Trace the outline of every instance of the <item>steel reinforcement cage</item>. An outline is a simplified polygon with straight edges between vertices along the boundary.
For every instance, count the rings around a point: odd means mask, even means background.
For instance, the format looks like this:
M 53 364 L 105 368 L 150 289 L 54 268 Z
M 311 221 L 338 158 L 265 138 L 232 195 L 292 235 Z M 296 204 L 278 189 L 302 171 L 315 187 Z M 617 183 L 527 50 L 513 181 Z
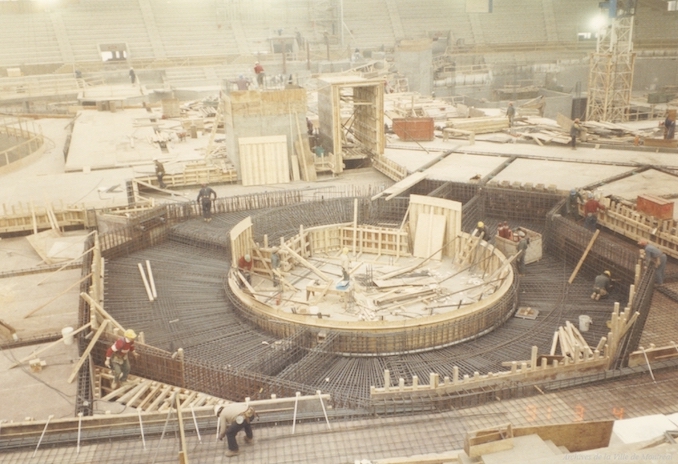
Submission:
M 476 184 L 425 181 L 413 189 L 423 194 L 436 190 L 447 198 L 464 202 L 467 227 L 472 228 L 476 221 L 492 214 L 520 219 L 545 222 L 545 243 L 550 253 L 570 263 L 577 262 L 590 240 L 591 232 L 559 215 L 564 203 L 561 196 L 548 192 L 531 192 L 509 189 L 481 188 Z M 266 375 L 214 365 L 199 359 L 179 359 L 171 353 L 142 344 L 138 349 L 142 355 L 134 370 L 138 374 L 148 378 L 193 389 L 217 396 L 235 399 L 268 397 L 272 393 L 292 396 L 298 391 L 304 394 L 314 394 L 313 387 Z M 108 259 L 122 256 L 158 244 L 167 239 L 170 229 L 177 224 L 200 215 L 194 202 L 157 207 L 135 218 L 128 224 L 100 237 L 103 256 Z M 329 189 L 310 193 L 302 191 L 279 192 L 217 199 L 216 212 L 232 212 L 277 208 L 288 213 L 292 212 L 287 206 L 301 203 L 326 202 L 343 197 L 341 208 L 344 219 L 353 217 L 354 200 L 351 193 L 333 191 Z M 625 285 L 632 284 L 637 254 L 620 248 L 610 241 L 598 238 L 581 270 L 594 275 L 601 267 L 616 266 Z M 651 303 L 653 272 L 643 274 L 632 308 L 641 311 L 641 317 L 623 345 L 623 357 L 617 365 L 625 366 L 625 358 L 637 345 Z M 359 198 L 359 216 L 361 221 L 391 223 L 405 212 L 406 200 L 371 202 Z M 92 415 L 92 371 L 81 368 L 75 412 Z M 303 351 L 323 349 L 316 346 L 317 334 L 290 328 L 289 341 Z M 360 397 L 332 395 L 336 407 L 364 407 L 365 400 Z M 109 340 L 100 340 L 92 352 L 94 364 L 102 365 Z M 255 212 L 257 227 L 268 228 L 275 224 L 273 216 Z M 81 299 L 79 305 L 79 321 L 81 325 L 90 321 L 90 306 Z M 83 276 L 91 272 L 91 251 L 84 259 Z M 88 343 L 82 332 L 78 337 L 80 353 L 84 352 Z M 525 386 L 505 384 L 502 388 L 517 392 Z M 257 364 L 278 363 L 275 359 L 252 360 Z M 483 400 L 474 393 L 463 404 Z M 406 405 L 394 405 L 394 413 L 402 413 Z M 91 283 L 88 279 L 81 286 L 81 291 L 87 292 Z M 290 360 L 303 353 L 288 352 L 286 359 Z M 337 342 L 330 333 L 327 339 L 332 346 Z M 428 407 L 423 404 L 412 408 L 421 411 Z M 429 398 L 434 408 L 440 399 Z M 515 294 L 506 294 L 506 300 L 515 298 Z M 85 249 L 90 249 L 94 241 L 88 241 Z M 204 243 L 208 248 L 215 243 Z M 469 327 L 475 323 L 468 320 Z M 381 216 L 374 211 L 383 211 Z

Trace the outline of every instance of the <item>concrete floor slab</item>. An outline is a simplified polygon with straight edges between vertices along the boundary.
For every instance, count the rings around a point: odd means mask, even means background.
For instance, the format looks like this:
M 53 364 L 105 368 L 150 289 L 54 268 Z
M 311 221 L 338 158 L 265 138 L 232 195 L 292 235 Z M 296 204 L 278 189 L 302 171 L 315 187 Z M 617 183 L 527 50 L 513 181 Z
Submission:
M 662 414 L 657 414 L 640 417 L 614 421 L 613 432 L 625 443 L 635 443 L 654 439 L 663 435 L 665 431 L 676 429 L 676 424 Z
M 40 372 L 32 372 L 28 364 L 23 364 L 13 369 L 8 369 L 12 364 L 49 344 L 43 344 L 3 350 L 0 359 L 0 372 L 2 372 L 2 381 L 0 385 L 0 420 L 19 422 L 23 421 L 28 417 L 38 420 L 46 420 L 50 414 L 56 418 L 73 417 L 75 409 L 77 382 L 68 384 L 67 380 L 71 373 L 75 362 L 79 358 L 76 342 L 68 346 L 61 342 L 37 356 L 47 363 Z
M 557 189 L 563 191 L 568 191 L 572 188 L 582 187 L 598 180 L 620 174 L 629 171 L 628 167 L 609 166 L 545 160 L 517 159 L 496 176 L 493 180 L 500 182 L 504 181 L 526 183 L 550 185 L 556 185 Z

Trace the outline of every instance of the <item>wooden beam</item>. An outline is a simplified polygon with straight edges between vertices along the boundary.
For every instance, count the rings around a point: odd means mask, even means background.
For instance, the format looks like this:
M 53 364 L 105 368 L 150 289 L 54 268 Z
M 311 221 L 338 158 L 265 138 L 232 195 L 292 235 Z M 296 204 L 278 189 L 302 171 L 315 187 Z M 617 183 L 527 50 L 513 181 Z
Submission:
M 97 302 L 93 300 L 91 296 L 83 292 L 79 295 L 88 303 L 89 303 L 91 307 L 95 308 L 104 318 L 109 320 L 114 326 L 123 332 L 125 331 L 124 327 L 119 324 L 108 312 L 104 310 L 102 306 Z
M 64 340 L 65 336 L 31 353 L 30 355 L 23 358 L 10 366 L 9 369 L 16 367 L 26 361 L 33 358 L 39 354 L 58 344 Z M 91 323 L 88 323 L 67 335 L 68 336 L 73 336 L 89 327 L 90 327 Z
M 283 244 L 282 247 L 296 259 L 299 263 L 313 271 L 317 275 L 326 282 L 330 282 L 333 280 L 330 278 L 319 269 L 302 257 L 288 246 L 287 244 Z
M 99 328 L 92 338 L 87 348 L 79 360 L 76 364 L 71 375 L 68 379 L 68 383 L 72 383 L 83 364 L 88 357 L 91 351 L 109 323 L 110 320 L 104 319 Z
M 594 234 L 586 248 L 584 252 L 572 274 L 568 280 L 568 284 L 572 284 L 572 283 L 579 271 L 583 263 L 592 247 L 600 232 L 598 228 Z

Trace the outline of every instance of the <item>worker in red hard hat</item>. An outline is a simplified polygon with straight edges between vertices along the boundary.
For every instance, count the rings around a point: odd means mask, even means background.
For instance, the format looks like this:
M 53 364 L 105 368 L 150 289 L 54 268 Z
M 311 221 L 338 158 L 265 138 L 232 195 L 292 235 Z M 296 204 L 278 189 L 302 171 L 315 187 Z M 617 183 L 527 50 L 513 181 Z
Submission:
M 134 342 L 137 336 L 133 329 L 129 329 L 124 332 L 124 336 L 120 338 L 112 345 L 107 350 L 106 355 L 105 366 L 112 369 L 114 375 L 114 379 L 111 388 L 116 389 L 126 382 L 130 369 L 130 365 L 128 356 L 131 352 L 136 358 L 139 355 L 133 351 L 135 350 Z

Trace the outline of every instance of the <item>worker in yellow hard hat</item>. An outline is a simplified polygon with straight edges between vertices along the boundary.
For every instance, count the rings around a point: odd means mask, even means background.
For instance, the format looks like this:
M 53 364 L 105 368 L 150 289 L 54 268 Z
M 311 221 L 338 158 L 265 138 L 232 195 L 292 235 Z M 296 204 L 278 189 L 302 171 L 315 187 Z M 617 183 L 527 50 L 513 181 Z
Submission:
M 486 228 L 486 227 L 484 223 L 485 222 L 479 221 L 476 228 L 478 233 L 476 234 L 482 239 L 480 240 L 489 241 L 490 239 L 490 235 Z
M 598 300 L 601 298 L 606 298 L 611 290 L 612 286 L 611 272 L 609 270 L 605 270 L 603 273 L 597 276 L 594 281 L 593 293 L 591 295 L 591 299 Z
M 116 389 L 126 382 L 130 369 L 130 365 L 128 356 L 131 352 L 136 358 L 138 354 L 134 352 L 135 348 L 134 343 L 137 336 L 133 329 L 129 329 L 124 332 L 124 336 L 120 338 L 112 345 L 108 349 L 106 353 L 105 365 L 113 370 L 114 378 L 111 388 Z

